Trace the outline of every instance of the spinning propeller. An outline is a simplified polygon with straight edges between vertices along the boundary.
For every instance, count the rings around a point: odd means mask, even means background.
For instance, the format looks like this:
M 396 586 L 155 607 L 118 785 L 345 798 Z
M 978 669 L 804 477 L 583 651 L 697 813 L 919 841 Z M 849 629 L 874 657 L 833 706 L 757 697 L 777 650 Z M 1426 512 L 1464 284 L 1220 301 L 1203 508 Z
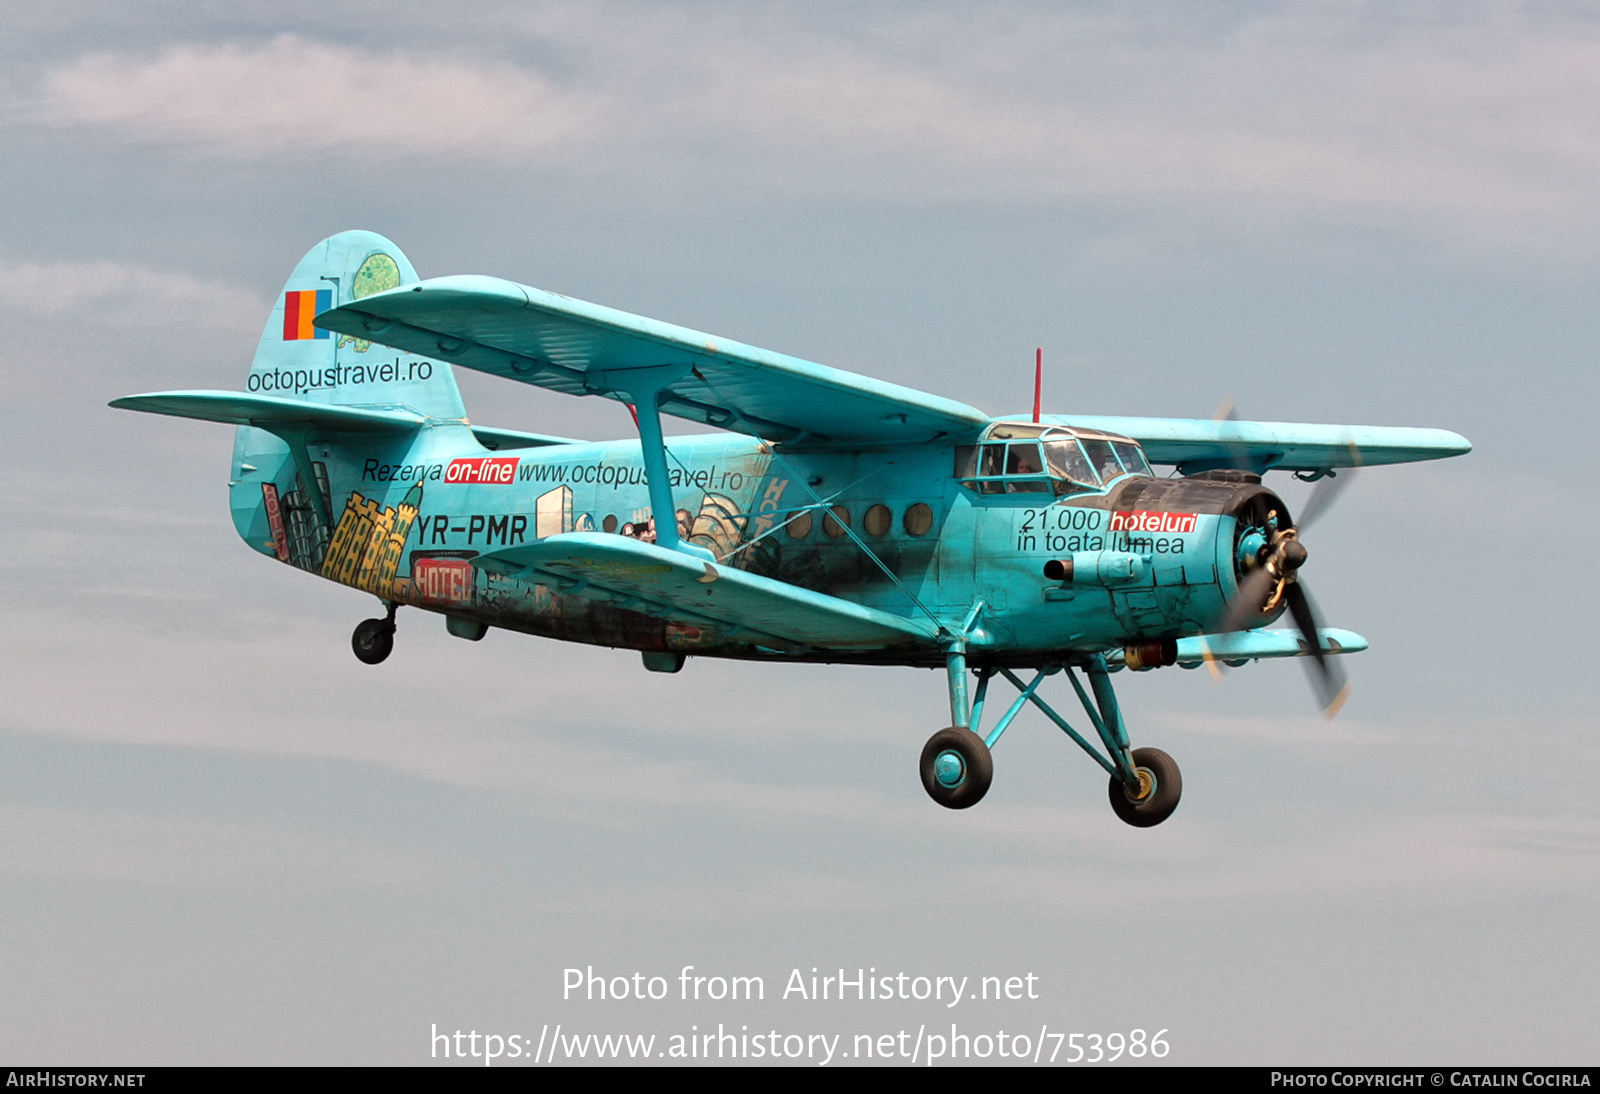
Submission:
M 1335 717 L 1348 697 L 1349 685 L 1343 669 L 1321 644 L 1318 614 L 1299 573 L 1309 555 L 1299 536 L 1329 509 L 1354 478 L 1356 467 L 1350 466 L 1335 474 L 1331 469 L 1321 476 L 1307 499 L 1297 526 L 1278 527 L 1286 515 L 1273 511 L 1267 514 L 1264 527 L 1251 527 L 1238 539 L 1238 557 L 1243 570 L 1236 598 L 1216 630 L 1225 634 L 1251 628 L 1259 618 L 1285 606 L 1311 657 L 1306 669 L 1318 703 L 1327 718 Z M 1231 399 L 1218 409 L 1216 420 L 1236 420 Z M 1351 443 L 1355 464 L 1361 463 L 1359 450 Z M 1212 659 L 1208 661 L 1215 675 L 1220 675 L 1220 669 Z

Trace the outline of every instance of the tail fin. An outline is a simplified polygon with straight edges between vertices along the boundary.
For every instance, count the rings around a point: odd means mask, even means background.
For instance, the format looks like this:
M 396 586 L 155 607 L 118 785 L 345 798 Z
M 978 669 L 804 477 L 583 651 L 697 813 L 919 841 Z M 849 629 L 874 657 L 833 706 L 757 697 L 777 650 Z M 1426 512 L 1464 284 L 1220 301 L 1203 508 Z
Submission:
M 314 434 L 358 432 L 372 445 L 409 448 L 414 434 L 427 424 L 465 423 L 466 415 L 450 365 L 316 327 L 312 318 L 329 308 L 419 280 L 413 266 L 392 242 L 372 232 L 347 230 L 312 247 L 289 278 L 268 319 L 246 381 L 247 397 L 322 405 L 302 418 L 276 404 L 269 414 L 250 406 L 236 437 L 234 460 L 236 474 L 229 494 L 234 522 L 242 538 L 254 549 L 311 572 L 322 572 L 340 516 L 328 470 L 339 453 L 312 441 Z
M 432 419 L 465 419 L 465 411 L 450 365 L 315 327 L 311 320 L 323 311 L 372 294 L 419 281 L 414 269 L 399 248 L 381 235 L 364 231 L 345 231 L 320 242 L 304 256 L 287 281 L 267 321 L 245 387 L 251 393 L 336 405 L 386 409 L 406 409 Z

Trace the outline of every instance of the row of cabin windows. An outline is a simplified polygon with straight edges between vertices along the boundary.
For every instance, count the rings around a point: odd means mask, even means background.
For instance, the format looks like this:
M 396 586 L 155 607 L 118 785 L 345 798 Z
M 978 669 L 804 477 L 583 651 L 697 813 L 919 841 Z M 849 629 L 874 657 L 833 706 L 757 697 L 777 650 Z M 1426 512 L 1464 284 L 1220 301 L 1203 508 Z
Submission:
M 902 517 L 902 527 L 907 534 L 914 537 L 923 537 L 932 529 L 934 521 L 933 509 L 927 504 L 919 502 L 908 507 Z M 862 517 L 862 528 L 869 537 L 880 538 L 888 534 L 893 523 L 893 513 L 887 505 L 879 503 L 868 507 Z M 831 539 L 846 537 L 845 528 L 852 525 L 851 512 L 846 506 L 836 505 L 825 511 L 820 522 L 824 534 Z M 615 515 L 605 515 L 601 526 L 606 533 L 617 533 L 654 542 L 653 523 L 621 523 Z M 799 540 L 810 538 L 817 524 L 813 511 L 806 510 L 793 517 L 784 528 L 790 539 Z M 688 510 L 678 510 L 680 536 L 687 538 L 694 518 Z
M 915 537 L 925 536 L 932 528 L 934 521 L 933 509 L 927 504 L 919 502 L 908 507 L 902 516 L 901 525 L 906 534 Z M 879 538 L 888 534 L 893 524 L 893 513 L 887 505 L 879 503 L 868 507 L 862 515 L 862 529 L 868 537 Z M 824 534 L 830 538 L 841 538 L 847 536 L 846 529 L 853 524 L 850 511 L 847 506 L 837 505 L 825 511 L 820 522 Z M 787 523 L 785 530 L 790 539 L 803 540 L 810 538 L 817 524 L 813 511 L 808 510 L 798 514 Z

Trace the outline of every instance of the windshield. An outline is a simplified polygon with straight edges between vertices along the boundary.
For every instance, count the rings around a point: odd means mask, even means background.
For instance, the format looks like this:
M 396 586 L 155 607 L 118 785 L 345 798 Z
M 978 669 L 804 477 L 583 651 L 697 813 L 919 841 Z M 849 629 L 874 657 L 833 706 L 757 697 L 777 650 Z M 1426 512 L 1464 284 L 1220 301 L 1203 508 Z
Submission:
M 1069 483 L 1080 489 L 1094 489 L 1098 484 L 1092 468 L 1076 440 L 1071 438 L 1046 441 L 1045 449 L 1053 476 Z
M 1124 468 L 1128 473 L 1145 475 L 1149 476 L 1153 474 L 1141 450 L 1137 444 L 1126 442 L 1112 442 L 1112 447 L 1117 454 Z
M 1124 471 L 1109 441 L 1098 439 L 1083 439 L 1082 443 L 1091 464 L 1095 469 L 1101 482 L 1106 483 L 1122 475 Z

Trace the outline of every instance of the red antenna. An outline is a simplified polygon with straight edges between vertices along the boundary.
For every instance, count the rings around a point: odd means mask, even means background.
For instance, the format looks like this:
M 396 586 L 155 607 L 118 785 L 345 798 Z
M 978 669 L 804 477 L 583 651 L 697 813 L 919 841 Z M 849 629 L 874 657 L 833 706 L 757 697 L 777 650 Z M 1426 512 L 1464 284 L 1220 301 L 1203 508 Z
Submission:
M 1036 365 L 1035 388 L 1033 411 L 1033 421 L 1036 425 L 1040 422 L 1041 414 L 1042 380 L 1042 347 L 1036 349 Z

